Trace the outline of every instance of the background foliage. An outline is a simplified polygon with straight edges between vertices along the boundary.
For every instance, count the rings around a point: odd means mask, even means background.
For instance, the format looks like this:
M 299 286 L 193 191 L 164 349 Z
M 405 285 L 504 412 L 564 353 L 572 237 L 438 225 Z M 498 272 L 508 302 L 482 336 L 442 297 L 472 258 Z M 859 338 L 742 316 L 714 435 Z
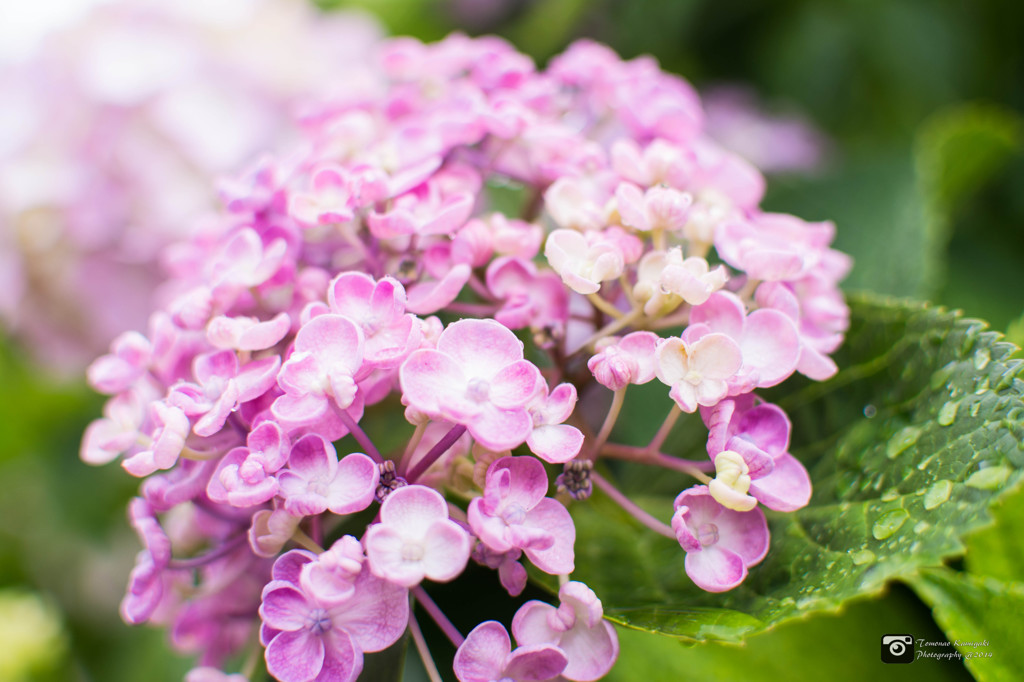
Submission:
M 794 451 L 810 465 L 817 489 L 811 506 L 791 519 L 773 518 L 773 552 L 742 589 L 721 599 L 694 594 L 681 575 L 588 576 L 618 620 L 641 629 L 620 629 L 622 656 L 613 679 L 833 679 L 1012 679 L 1024 666 L 1019 614 L 1024 601 L 1024 494 L 1010 492 L 1022 464 L 1020 390 L 1007 368 L 1009 348 L 943 311 L 857 294 L 855 330 L 839 361 L 844 372 L 829 386 L 786 391 L 798 430 Z M 581 35 L 607 42 L 626 57 L 647 53 L 701 87 L 720 82 L 748 83 L 776 109 L 803 111 L 831 140 L 827 162 L 816 175 L 770 178 L 766 207 L 839 224 L 837 246 L 857 259 L 846 290 L 930 301 L 988 321 L 1019 345 L 1024 341 L 1024 118 L 1023 4 L 1009 1 L 899 0 L 631 0 L 497 0 L 487 3 L 464 0 L 330 0 L 329 6 L 361 5 L 376 12 L 393 31 L 435 40 L 451 30 L 499 33 L 542 62 Z M 123 627 L 114 610 L 137 547 L 124 519 L 124 504 L 136 484 L 115 468 L 92 470 L 77 461 L 77 437 L 101 404 L 80 383 L 56 382 L 7 344 L 0 353 L 0 399 L 6 416 L 0 434 L 0 625 L 8 629 L 32 616 L 53 627 L 36 627 L 40 646 L 0 665 L 0 680 L 179 680 L 189 664 L 166 652 L 161 632 Z M 988 640 L 994 658 L 966 662 L 923 660 L 909 666 L 884 666 L 876 653 L 881 634 L 903 632 L 931 639 Z M 577 515 L 583 529 L 591 522 L 650 544 L 640 557 L 609 555 L 611 545 L 581 545 L 581 570 L 635 570 L 649 555 L 673 549 L 640 534 L 599 498 Z M 643 439 L 651 428 L 636 414 L 621 437 Z M 645 485 L 641 471 L 615 470 L 625 487 Z M 680 426 L 674 447 L 699 447 Z M 654 510 L 665 503 L 655 485 L 645 501 Z

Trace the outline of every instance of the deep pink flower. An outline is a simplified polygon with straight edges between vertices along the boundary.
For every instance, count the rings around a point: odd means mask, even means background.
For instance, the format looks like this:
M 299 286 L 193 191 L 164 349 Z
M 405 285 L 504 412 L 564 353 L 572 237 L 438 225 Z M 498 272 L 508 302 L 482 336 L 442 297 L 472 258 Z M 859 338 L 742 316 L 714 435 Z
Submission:
M 543 380 L 535 365 L 523 359 L 523 344 L 504 326 L 491 320 L 466 319 L 449 325 L 438 339 L 437 350 L 421 349 L 411 354 L 401 366 L 399 380 L 408 405 L 429 415 L 467 426 L 473 437 L 489 448 L 498 451 L 509 449 L 523 443 L 533 431 L 533 422 L 526 408 Z
M 706 486 L 695 486 L 679 494 L 674 502 L 675 512 L 672 519 L 672 527 L 686 555 L 684 564 L 687 575 L 701 588 L 710 592 L 720 592 L 732 589 L 744 580 L 750 567 L 760 562 L 768 551 L 769 533 L 763 512 L 758 508 L 745 512 L 728 509 L 713 499 Z

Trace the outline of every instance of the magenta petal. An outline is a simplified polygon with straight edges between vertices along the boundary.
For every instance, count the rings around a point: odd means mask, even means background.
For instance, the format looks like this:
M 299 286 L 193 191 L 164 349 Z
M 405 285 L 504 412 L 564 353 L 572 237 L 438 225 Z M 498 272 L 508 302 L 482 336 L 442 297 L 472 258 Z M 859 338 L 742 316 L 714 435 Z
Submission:
M 511 652 L 511 641 L 507 632 L 501 624 L 495 621 L 486 621 L 473 629 L 456 652 L 453 665 L 454 671 L 460 682 L 491 682 L 502 678 L 505 671 L 505 660 Z
M 733 589 L 743 581 L 747 574 L 747 569 L 742 559 L 735 553 L 715 546 L 711 546 L 699 551 L 689 552 L 685 555 L 684 563 L 685 571 L 697 586 L 709 592 L 722 592 Z
M 752 481 L 749 493 L 769 508 L 777 511 L 788 512 L 797 510 L 807 505 L 812 493 L 811 481 L 806 470 L 800 462 L 787 452 L 775 460 L 775 467 L 772 473 L 765 477 Z
M 508 525 L 501 519 L 485 513 L 482 509 L 482 498 L 477 497 L 471 501 L 467 511 L 468 521 L 474 533 L 489 548 L 497 552 L 507 552 L 514 549 L 507 536 Z
M 332 479 L 337 468 L 336 452 L 333 446 L 317 434 L 309 434 L 299 439 L 291 448 L 288 463 L 289 470 L 308 480 L 317 479 Z
M 535 428 L 527 439 L 527 445 L 533 453 L 550 463 L 564 463 L 574 458 L 580 451 L 584 441 L 584 435 L 575 427 L 562 424 L 555 424 L 542 426 Z
M 355 595 L 348 601 L 332 610 L 333 622 L 347 631 L 359 649 L 364 652 L 374 652 L 383 650 L 395 643 L 407 628 L 409 615 L 409 595 L 406 589 L 374 576 L 365 565 L 355 583 Z
M 510 483 L 507 495 L 502 501 L 506 504 L 516 504 L 525 509 L 531 509 L 546 497 L 549 484 L 547 473 L 542 464 L 532 457 L 504 457 L 493 462 L 487 472 L 485 489 L 489 490 L 497 486 L 501 478 L 500 472 L 507 469 Z
M 281 362 L 279 356 L 274 356 L 252 362 L 243 367 L 233 381 L 238 388 L 238 402 L 246 402 L 259 397 L 274 385 Z
M 283 584 L 265 592 L 260 610 L 261 619 L 266 625 L 282 631 L 295 631 L 304 628 L 311 606 L 301 591 L 287 584 Z
M 765 403 L 745 411 L 740 418 L 736 431 L 755 443 L 763 450 L 771 455 L 776 456 L 788 450 L 791 427 L 791 423 L 784 411 L 776 405 Z
M 332 629 L 325 638 L 326 648 L 323 667 L 313 682 L 354 682 L 362 671 L 363 665 L 363 654 L 344 630 Z
M 724 508 L 715 520 L 720 538 L 715 546 L 732 552 L 739 556 L 747 567 L 753 566 L 762 560 L 767 553 L 769 546 L 769 533 L 764 513 L 758 506 L 750 511 L 742 512 Z
M 282 682 L 309 682 L 317 676 L 323 667 L 325 654 L 324 643 L 320 637 L 311 635 L 307 630 L 292 632 L 282 632 L 277 634 L 266 649 L 265 656 L 268 672 Z
M 522 646 L 513 651 L 506 664 L 504 669 L 505 677 L 524 682 L 539 682 L 549 680 L 562 673 L 566 669 L 567 659 L 565 653 L 558 647 L 548 644 L 530 646 Z
M 525 553 L 532 563 L 543 571 L 553 575 L 571 574 L 574 569 L 574 557 L 575 527 L 569 513 L 561 503 L 551 498 L 544 498 L 532 509 L 527 514 L 525 525 L 551 533 L 555 540 L 550 548 L 542 550 L 524 549 Z
M 361 453 L 354 453 L 342 458 L 337 467 L 337 471 L 327 494 L 327 507 L 335 514 L 349 514 L 367 508 L 372 501 L 379 478 L 379 469 L 371 458 Z
M 742 457 L 749 470 L 749 474 L 752 479 L 761 478 L 770 474 L 775 465 L 773 456 L 767 453 L 756 444 L 743 435 L 731 438 L 728 442 L 726 449 L 737 453 Z
M 272 576 L 275 581 L 281 581 L 298 584 L 302 567 L 317 558 L 314 554 L 305 550 L 292 550 L 280 556 L 274 563 L 272 570 Z
M 369 314 L 370 307 L 369 302 L 374 292 L 374 281 L 369 275 L 359 272 L 344 272 L 334 279 L 328 291 L 328 300 L 331 310 L 355 320 L 361 320 Z

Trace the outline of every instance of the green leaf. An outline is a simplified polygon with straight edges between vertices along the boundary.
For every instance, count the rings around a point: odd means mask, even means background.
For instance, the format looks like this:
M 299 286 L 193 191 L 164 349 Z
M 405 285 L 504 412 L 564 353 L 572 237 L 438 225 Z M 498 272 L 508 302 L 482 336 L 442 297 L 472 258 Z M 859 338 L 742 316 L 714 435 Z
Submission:
M 639 680 L 685 680 L 689 682 L 719 682 L 723 680 L 803 680 L 827 679 L 831 682 L 860 682 L 872 678 L 888 679 L 894 670 L 880 659 L 880 637 L 887 633 L 912 633 L 916 637 L 926 637 L 929 641 L 945 639 L 931 619 L 927 609 L 905 588 L 893 590 L 882 599 L 854 601 L 840 614 L 819 614 L 791 621 L 772 630 L 754 635 L 740 645 L 721 642 L 690 643 L 619 627 L 620 657 L 606 680 L 612 682 Z M 900 680 L 938 682 L 970 679 L 965 669 L 957 662 L 921 660 L 910 666 L 899 666 Z
M 1024 584 L 999 581 L 993 578 L 955 572 L 948 569 L 926 570 L 909 582 L 921 598 L 933 607 L 933 617 L 946 633 L 948 640 L 958 645 L 957 649 L 964 657 L 964 663 L 979 682 L 1011 682 L 1019 679 L 1024 666 L 1024 630 L 1020 626 L 1020 615 L 1024 607 Z
M 1020 487 L 1003 497 L 990 509 L 995 523 L 971 534 L 966 541 L 965 566 L 969 572 L 981 576 L 987 576 L 1007 581 L 1024 582 L 1024 546 L 1020 540 L 1024 535 L 1024 487 Z
M 771 552 L 739 588 L 719 595 L 701 591 L 685 576 L 682 551 L 674 541 L 646 530 L 601 495 L 571 509 L 577 525 L 577 578 L 599 593 L 611 619 L 631 627 L 696 640 L 735 640 L 810 612 L 837 609 L 851 599 L 880 592 L 888 580 L 907 577 L 963 552 L 962 535 L 988 522 L 988 507 L 1001 491 L 1019 481 L 1024 460 L 1024 383 L 1021 362 L 1007 359 L 1016 349 L 980 323 L 922 304 L 857 296 L 851 303 L 854 318 L 846 343 L 836 357 L 842 371 L 828 383 L 788 382 L 799 385 L 767 396 L 788 411 L 794 425 L 791 451 L 808 466 L 815 488 L 810 505 L 794 514 L 770 513 Z M 639 474 L 648 482 L 637 489 L 638 474 L 627 475 L 638 504 L 665 521 L 672 514 L 672 496 L 690 483 L 668 474 L 653 476 L 648 468 Z M 703 435 L 688 436 L 695 449 L 675 452 L 693 458 L 703 457 Z

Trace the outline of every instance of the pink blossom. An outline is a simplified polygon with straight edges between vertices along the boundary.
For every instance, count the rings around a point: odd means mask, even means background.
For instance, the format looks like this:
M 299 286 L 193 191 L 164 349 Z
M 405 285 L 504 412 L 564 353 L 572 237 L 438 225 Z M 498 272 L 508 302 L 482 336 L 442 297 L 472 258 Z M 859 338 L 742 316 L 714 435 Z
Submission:
M 267 421 L 254 428 L 247 436 L 247 446 L 232 449 L 221 460 L 207 487 L 207 494 L 214 502 L 230 504 L 237 507 L 247 507 L 263 503 L 273 498 L 280 489 L 275 475 L 287 462 L 290 446 L 288 437 L 276 422 Z
M 281 367 L 277 383 L 286 392 L 273 403 L 272 411 L 277 418 L 295 424 L 307 424 L 315 421 L 323 416 L 331 403 L 343 411 L 353 405 L 357 396 L 356 377 L 363 364 L 364 339 L 360 328 L 347 318 L 340 315 L 324 314 L 313 318 L 298 331 L 292 353 Z
M 307 682 L 314 679 L 350 682 L 358 677 L 363 665 L 363 653 L 383 650 L 399 639 L 408 623 L 408 598 L 406 590 L 374 576 L 365 567 L 355 580 L 352 595 L 338 603 L 325 603 L 304 588 L 295 574 L 315 558 L 310 553 L 293 551 L 282 556 L 275 565 L 275 578 L 264 587 L 259 613 L 263 621 L 261 637 L 267 647 L 265 656 L 268 670 L 280 682 Z M 281 571 L 276 565 L 284 563 Z
M 549 644 L 559 647 L 567 657 L 567 664 L 561 676 L 577 682 L 590 682 L 599 679 L 609 672 L 618 655 L 618 640 L 613 626 L 603 619 L 603 610 L 601 602 L 593 591 L 581 582 L 569 581 L 559 588 L 560 604 L 557 608 L 533 599 L 520 607 L 513 620 L 512 631 L 521 647 Z
M 654 186 L 644 192 L 635 185 L 628 183 L 620 183 L 615 194 L 616 204 L 623 225 L 641 232 L 647 232 L 663 230 L 672 232 L 681 231 L 687 220 L 688 210 L 693 201 L 692 196 L 669 187 Z
M 191 426 L 189 419 L 181 409 L 160 401 L 151 404 L 150 426 L 147 447 L 125 458 L 122 462 L 124 469 L 136 477 L 144 477 L 158 470 L 165 470 L 173 467 L 184 448 Z
M 301 225 L 308 226 L 351 221 L 354 216 L 354 201 L 349 187 L 350 181 L 348 172 L 342 167 L 332 164 L 325 164 L 312 172 L 309 191 L 305 193 L 292 193 L 289 212 Z
M 546 383 L 541 382 L 541 389 L 535 396 L 528 408 L 535 427 L 527 439 L 527 445 L 533 453 L 550 463 L 563 463 L 572 459 L 579 453 L 584 441 L 583 435 L 576 427 L 562 423 L 571 415 L 577 400 L 576 387 L 568 383 L 559 384 L 549 395 Z
M 797 279 L 811 271 L 826 253 L 828 244 L 834 239 L 835 227 L 831 222 L 809 223 L 790 215 L 765 213 L 743 220 L 734 220 L 724 223 L 715 238 L 715 247 L 722 259 L 731 266 L 744 270 L 751 278 L 768 281 L 783 281 Z
M 347 455 L 339 462 L 334 446 L 315 433 L 299 438 L 292 447 L 288 457 L 288 468 L 279 472 L 277 477 L 286 510 L 295 515 L 313 515 L 322 513 L 329 509 L 334 514 L 349 514 L 366 508 L 373 500 L 379 474 L 376 464 L 366 455 L 359 453 Z
M 598 353 L 591 357 L 588 363 L 588 367 L 598 382 L 609 389 L 617 391 L 630 384 L 645 384 L 656 377 L 656 353 L 659 337 L 651 332 L 640 331 L 628 334 L 620 339 L 607 338 L 598 343 Z
M 589 236 L 570 230 L 556 230 L 549 235 L 545 248 L 545 256 L 553 270 L 559 274 L 566 286 L 580 294 L 591 294 L 599 291 L 601 282 L 618 278 L 625 268 L 625 260 L 622 252 L 613 241 L 603 238 L 600 233 L 593 233 Z
M 343 603 L 355 594 L 356 583 L 361 573 L 365 558 L 362 545 L 356 538 L 350 535 L 345 535 L 340 538 L 326 551 L 318 555 L 315 561 L 303 565 L 299 578 L 299 583 L 303 590 L 319 602 L 326 605 L 337 605 Z
M 426 578 L 439 582 L 450 582 L 464 570 L 471 551 L 471 541 L 467 531 L 449 519 L 447 503 L 438 492 L 420 485 L 410 485 L 396 489 L 386 497 L 380 511 L 380 522 L 369 526 L 363 540 L 371 570 L 377 576 L 406 587 L 413 587 Z
M 500 553 L 520 548 L 536 567 L 550 574 L 570 574 L 574 567 L 574 554 L 575 528 L 567 510 L 556 500 L 545 497 L 549 481 L 541 463 L 530 457 L 504 457 L 493 462 L 488 471 L 483 496 L 472 500 L 468 509 L 469 522 L 474 532 L 487 547 Z
M 760 562 L 768 551 L 769 532 L 763 512 L 756 508 L 751 511 L 741 512 L 726 508 L 713 499 L 706 486 L 696 486 L 680 493 L 674 502 L 675 512 L 672 519 L 672 527 L 686 555 L 684 564 L 687 575 L 701 588 L 710 592 L 720 592 L 732 589 L 744 580 L 750 567 Z
M 565 669 L 567 661 L 565 654 L 558 647 L 547 644 L 518 647 L 513 651 L 508 633 L 502 625 L 495 621 L 485 621 L 472 630 L 457 651 L 454 660 L 454 671 L 459 682 L 493 682 L 497 681 L 524 682 L 540 682 L 552 679 Z
M 517 258 L 500 257 L 493 260 L 487 268 L 486 283 L 489 291 L 502 302 L 502 307 L 494 313 L 494 319 L 511 329 L 529 327 L 534 330 L 549 329 L 562 330 L 569 315 L 568 295 L 557 274 L 550 272 L 538 272 L 534 262 Z
M 266 558 L 271 558 L 278 555 L 297 529 L 302 517 L 292 515 L 282 508 L 272 510 L 262 509 L 253 514 L 248 536 L 250 547 L 255 555 Z
M 739 454 L 748 465 L 750 480 L 750 494 L 771 509 L 788 512 L 802 508 L 808 503 L 811 495 L 811 482 L 807 471 L 799 461 L 788 452 L 791 424 L 784 412 L 775 405 L 764 403 L 756 404 L 752 397 L 745 396 L 734 400 L 725 400 L 709 410 L 702 410 L 702 417 L 709 428 L 707 449 L 713 460 L 720 452 L 731 451 Z
M 528 578 L 526 570 L 519 561 L 522 555 L 522 550 L 514 549 L 507 552 L 498 552 L 491 549 L 481 542 L 476 542 L 471 555 L 474 561 L 489 568 L 498 570 L 499 579 L 502 586 L 512 597 L 519 596 L 525 588 Z
M 332 312 L 339 314 L 358 324 L 362 332 L 364 360 L 370 367 L 387 369 L 397 367 L 406 356 L 420 345 L 422 333 L 418 321 L 413 315 L 405 313 L 406 296 L 404 287 L 396 279 L 385 277 L 376 282 L 364 273 L 348 272 L 336 277 L 328 289 L 328 301 Z
M 436 350 L 420 349 L 411 354 L 400 368 L 400 380 L 405 399 L 410 406 L 430 415 L 467 426 L 474 438 L 493 450 L 505 450 L 523 443 L 534 429 L 527 407 L 542 380 L 539 372 L 533 364 L 523 359 L 523 345 L 507 328 L 494 321 L 467 319 L 451 324 L 441 333 Z
M 273 347 L 283 339 L 291 329 L 291 321 L 287 313 L 280 313 L 269 320 L 261 321 L 253 317 L 239 316 L 235 317 L 219 316 L 209 321 L 206 328 L 206 338 L 217 349 L 229 349 L 243 351 L 256 351 Z
M 98 391 L 109 394 L 117 394 L 127 389 L 145 374 L 152 357 L 153 348 L 149 340 L 139 332 L 125 332 L 111 342 L 111 353 L 100 357 L 88 367 L 87 374 L 90 385 Z
M 671 387 L 670 395 L 682 411 L 694 412 L 698 405 L 713 405 L 726 396 L 728 389 L 727 380 L 733 377 L 743 364 L 740 347 L 727 335 L 719 333 L 708 333 L 695 338 L 685 333 L 682 337 L 672 337 L 661 342 L 656 353 L 657 363 L 656 372 L 658 379 Z
M 784 314 L 796 325 L 800 338 L 800 353 L 796 368 L 799 372 L 812 379 L 822 381 L 832 377 L 839 370 L 835 363 L 828 355 L 839 347 L 849 323 L 849 310 L 838 291 L 825 280 L 810 276 L 795 286 L 804 296 L 803 302 L 797 297 L 792 284 L 767 282 L 758 287 L 755 298 L 762 308 L 776 310 Z
M 258 398 L 273 386 L 280 364 L 280 358 L 276 356 L 260 359 L 241 366 L 237 355 L 233 351 L 225 350 L 201 355 L 194 361 L 193 374 L 198 383 L 182 382 L 173 387 L 167 400 L 172 406 L 180 408 L 188 417 L 199 417 L 192 429 L 198 436 L 211 436 L 222 428 L 229 415 L 243 403 Z
M 742 353 L 743 363 L 738 376 L 734 380 L 743 391 L 756 387 L 770 387 L 782 382 L 795 371 L 800 354 L 800 341 L 796 330 L 791 320 L 780 312 L 768 309 L 755 310 L 747 316 L 743 302 L 734 294 L 722 291 L 714 294 L 703 304 L 695 307 L 691 312 L 690 319 L 691 325 L 699 325 L 713 332 L 726 334 L 737 343 Z
M 659 316 L 672 311 L 684 302 L 696 306 L 705 303 L 712 294 L 723 287 L 728 279 L 724 266 L 718 266 L 712 269 L 704 258 L 695 256 L 683 260 L 680 247 L 666 251 L 650 251 L 642 258 L 638 268 L 637 283 L 634 289 L 634 297 L 644 304 L 644 312 L 649 316 Z
M 97 465 L 108 463 L 136 446 L 141 428 L 146 417 L 146 405 L 150 398 L 135 390 L 129 390 L 114 397 L 105 404 L 103 410 L 104 417 L 93 421 L 87 428 L 83 436 L 80 452 L 81 459 L 88 464 Z

